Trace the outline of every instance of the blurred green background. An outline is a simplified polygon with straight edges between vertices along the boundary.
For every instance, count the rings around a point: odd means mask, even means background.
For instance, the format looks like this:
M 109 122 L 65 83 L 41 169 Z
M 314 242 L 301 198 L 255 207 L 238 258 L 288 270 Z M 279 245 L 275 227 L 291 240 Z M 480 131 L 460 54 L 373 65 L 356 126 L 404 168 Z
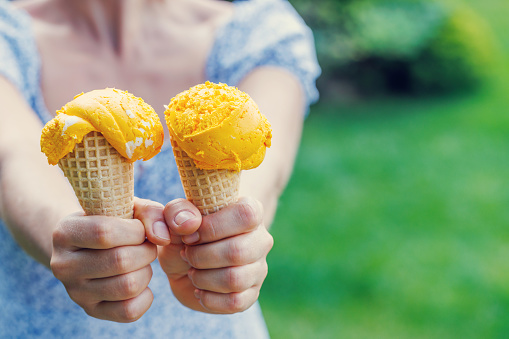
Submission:
M 509 1 L 497 0 L 447 2 L 447 7 L 425 7 L 418 1 L 325 1 L 315 2 L 295 0 L 294 5 L 314 30 L 319 56 L 324 72 L 319 82 L 323 97 L 312 109 L 305 125 L 301 147 L 292 179 L 282 198 L 272 231 L 276 243 L 269 256 L 269 274 L 262 290 L 260 301 L 272 338 L 508 338 L 509 332 L 509 183 L 507 179 L 509 165 Z M 349 56 L 342 56 L 341 44 L 350 46 Z

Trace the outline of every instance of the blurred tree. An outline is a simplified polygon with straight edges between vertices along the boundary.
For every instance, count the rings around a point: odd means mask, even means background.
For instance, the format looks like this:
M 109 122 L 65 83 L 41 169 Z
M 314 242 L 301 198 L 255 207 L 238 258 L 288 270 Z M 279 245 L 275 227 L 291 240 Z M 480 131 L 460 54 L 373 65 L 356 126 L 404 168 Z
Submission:
M 475 13 L 465 6 L 429 0 L 342 0 L 323 0 L 316 2 L 305 0 L 291 0 L 291 2 L 313 30 L 315 35 L 318 57 L 324 73 L 317 83 L 323 96 L 335 95 L 339 84 L 345 84 L 362 94 L 382 94 L 393 93 L 416 94 L 447 93 L 471 89 L 480 85 L 485 78 L 485 72 L 491 61 L 494 48 L 491 34 L 484 23 Z

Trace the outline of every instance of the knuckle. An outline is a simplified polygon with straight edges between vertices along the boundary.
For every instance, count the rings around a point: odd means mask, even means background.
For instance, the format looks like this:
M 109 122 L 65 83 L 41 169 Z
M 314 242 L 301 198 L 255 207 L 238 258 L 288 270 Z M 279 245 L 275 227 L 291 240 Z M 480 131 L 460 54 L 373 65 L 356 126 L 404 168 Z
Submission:
M 229 313 L 236 313 L 244 311 L 246 309 L 244 300 L 243 299 L 242 294 L 236 293 L 232 293 L 227 296 L 226 303 L 226 311 Z
M 116 248 L 114 252 L 113 261 L 113 267 L 119 272 L 128 272 L 132 262 L 132 259 L 129 252 L 126 249 L 122 248 Z
M 177 206 L 177 207 L 183 204 L 185 204 L 184 205 L 189 203 L 189 201 L 183 198 L 177 198 L 167 203 L 168 208 L 169 207 L 172 207 Z
M 206 239 L 216 240 L 221 233 L 219 231 L 221 226 L 220 226 L 215 218 L 207 218 L 203 219 L 202 227 L 200 229 L 200 236 Z
M 266 233 L 267 235 L 267 253 L 273 248 L 274 244 L 274 239 L 272 235 L 267 231 Z
M 153 275 L 153 271 L 151 265 L 147 265 L 148 277 L 149 282 L 152 279 Z
M 70 268 L 68 264 L 65 260 L 62 260 L 55 256 L 52 256 L 51 260 L 50 261 L 50 267 L 53 274 L 58 280 L 63 280 L 66 276 L 69 271 Z
M 133 322 L 137 320 L 141 317 L 142 314 L 140 314 L 132 302 L 126 301 L 122 301 L 121 304 L 119 316 L 121 322 L 125 322 L 128 323 Z
M 67 237 L 65 232 L 61 226 L 59 226 L 53 231 L 52 236 L 53 246 L 59 247 L 63 245 L 65 242 Z
M 87 307 L 86 301 L 86 297 L 87 297 L 83 292 L 83 287 L 81 286 L 67 285 L 69 286 L 65 286 L 68 294 L 71 300 L 82 307 Z
M 243 264 L 243 260 L 245 256 L 245 251 L 242 247 L 238 245 L 236 241 L 231 241 L 228 246 L 227 254 L 226 257 L 229 263 L 234 266 L 242 265 Z
M 234 292 L 240 292 L 244 290 L 244 286 L 242 278 L 237 269 L 233 267 L 231 267 L 226 270 L 228 286 L 229 291 Z
M 136 277 L 131 274 L 127 274 L 122 281 L 121 288 L 121 289 L 123 296 L 128 297 L 133 297 L 137 295 L 140 290 L 142 286 L 141 285 L 136 278 Z
M 268 263 L 265 261 L 264 260 L 262 264 L 262 268 L 261 275 L 264 281 L 268 274 Z
M 150 205 L 148 200 L 146 199 L 142 199 L 138 198 L 136 201 L 135 208 L 136 208 L 136 212 L 142 212 L 148 208 L 149 208 Z
M 164 207 L 164 213 L 170 215 L 176 214 L 178 211 L 189 206 L 190 202 L 185 199 L 181 198 L 177 198 L 167 203 Z
M 107 247 L 109 246 L 111 242 L 110 235 L 110 228 L 108 224 L 104 223 L 99 223 L 101 224 L 95 224 L 91 229 L 93 240 L 95 243 L 101 246 Z
M 136 204 L 137 212 L 140 214 L 151 214 L 155 212 L 157 212 L 161 213 L 164 208 L 162 204 L 152 201 L 144 199 L 139 199 L 137 206 Z
M 96 312 L 96 308 L 94 306 L 90 305 L 80 305 L 87 315 L 93 317 L 97 317 Z
M 257 204 L 254 199 L 248 198 L 250 199 L 245 199 L 240 203 L 238 205 L 238 209 L 237 209 L 240 221 L 244 225 L 254 227 L 262 223 L 261 216 L 262 214 L 258 211 Z

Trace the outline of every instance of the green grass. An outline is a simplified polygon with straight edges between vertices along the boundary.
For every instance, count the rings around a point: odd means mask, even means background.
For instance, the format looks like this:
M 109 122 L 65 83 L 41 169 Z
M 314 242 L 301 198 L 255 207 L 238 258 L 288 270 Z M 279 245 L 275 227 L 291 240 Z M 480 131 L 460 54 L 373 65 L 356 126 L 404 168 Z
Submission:
M 468 1 L 490 24 L 499 40 L 501 54 L 492 84 L 474 94 L 445 98 L 419 99 L 383 99 L 362 103 L 322 103 L 313 107 L 305 127 L 301 149 L 292 179 L 282 198 L 272 231 L 276 244 L 269 257 L 269 273 L 260 300 L 272 338 L 506 338 L 509 334 L 509 45 L 507 16 L 509 5 L 503 1 L 490 0 L 481 2 Z

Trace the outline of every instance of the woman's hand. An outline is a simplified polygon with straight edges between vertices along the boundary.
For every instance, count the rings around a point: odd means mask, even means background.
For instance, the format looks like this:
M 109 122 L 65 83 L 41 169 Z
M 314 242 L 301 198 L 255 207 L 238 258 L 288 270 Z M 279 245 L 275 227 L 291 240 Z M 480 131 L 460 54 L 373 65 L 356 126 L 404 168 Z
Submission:
M 152 276 L 152 270 L 150 264 L 157 258 L 157 249 L 155 245 L 146 241 L 145 228 L 141 221 L 148 218 L 152 220 L 150 209 L 145 209 L 138 198 L 135 202 L 135 217 L 140 219 L 129 220 L 102 216 L 85 216 L 81 213 L 68 216 L 61 221 L 53 235 L 53 253 L 51 259 L 51 268 L 54 274 L 64 285 L 70 297 L 92 317 L 119 322 L 131 322 L 140 318 L 149 308 L 153 300 L 152 291 L 147 287 Z
M 171 243 L 159 248 L 159 261 L 169 280 L 174 294 L 181 303 L 189 308 L 203 312 L 229 314 L 246 310 L 257 300 L 261 286 L 267 274 L 267 266 L 266 257 L 273 244 L 273 239 L 263 224 L 263 213 L 261 203 L 254 199 L 243 198 L 237 203 L 229 206 L 216 213 L 202 217 L 196 207 L 185 199 L 177 199 L 167 204 L 164 209 L 164 217 L 170 230 Z M 155 238 L 152 234 L 148 239 Z

